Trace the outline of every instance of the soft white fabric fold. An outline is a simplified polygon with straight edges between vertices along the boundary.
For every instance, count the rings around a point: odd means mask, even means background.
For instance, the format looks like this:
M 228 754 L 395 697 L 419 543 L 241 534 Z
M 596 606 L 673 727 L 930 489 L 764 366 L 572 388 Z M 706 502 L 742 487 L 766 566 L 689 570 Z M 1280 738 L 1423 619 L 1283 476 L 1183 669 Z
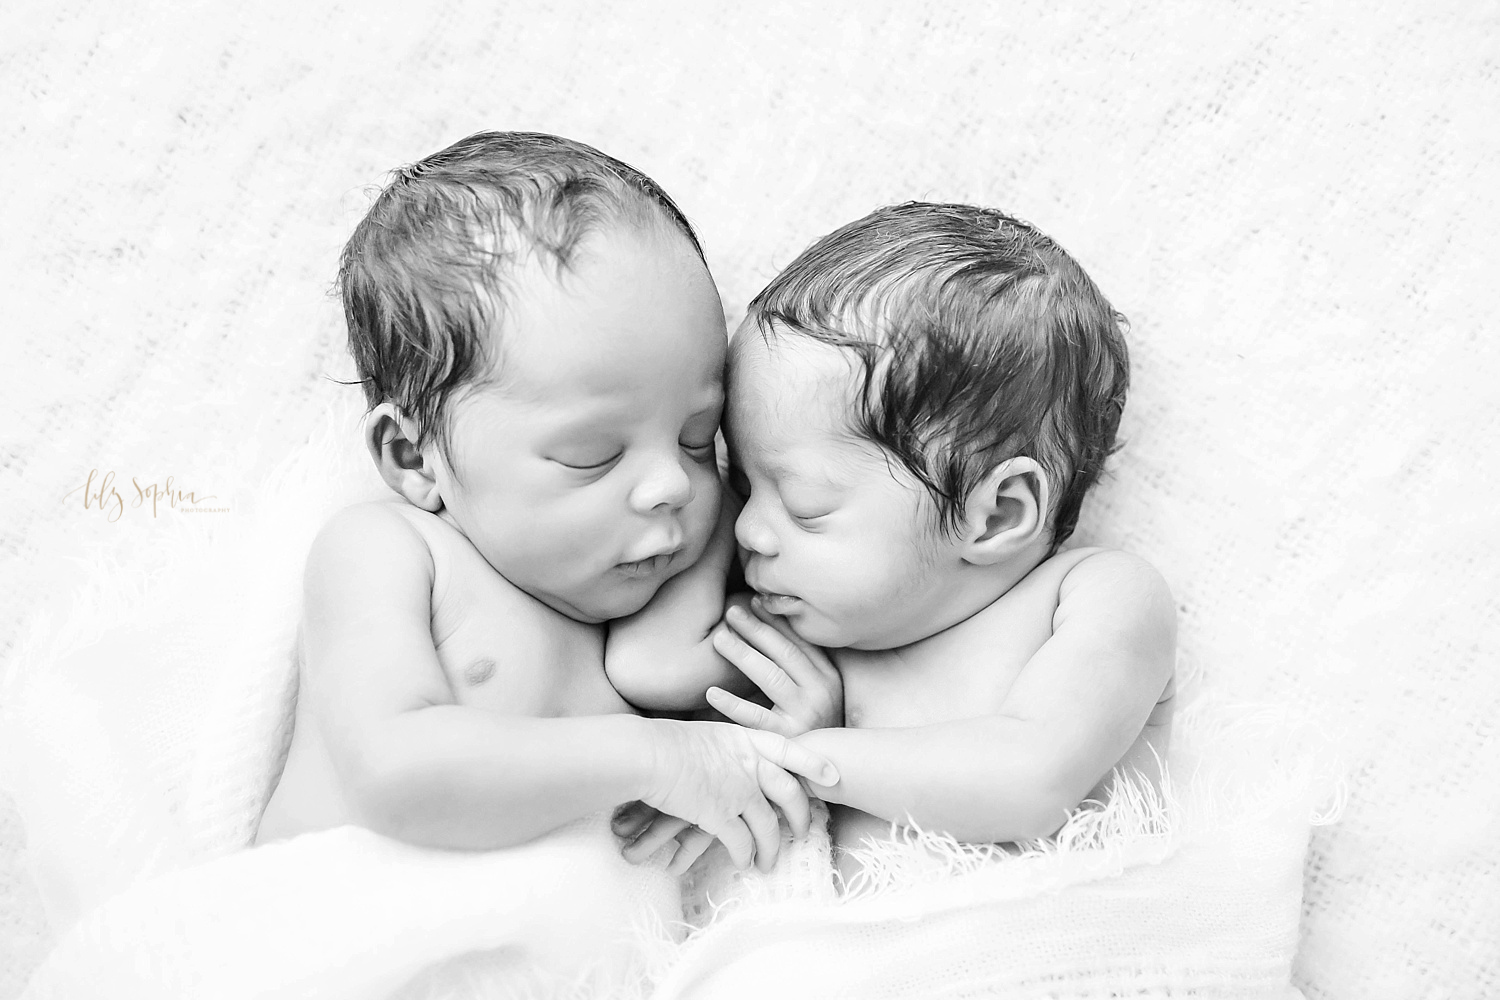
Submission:
M 69 932 L 30 982 L 26 1000 L 251 1000 L 255 998 L 346 1000 L 420 996 L 477 977 L 506 991 L 497 995 L 615 995 L 640 986 L 653 953 L 644 943 L 665 940 L 681 916 L 678 883 L 657 865 L 631 866 L 620 858 L 604 817 L 592 817 L 523 847 L 490 852 L 451 852 L 408 846 L 355 827 L 338 828 L 232 854 L 134 886 L 87 914 Z

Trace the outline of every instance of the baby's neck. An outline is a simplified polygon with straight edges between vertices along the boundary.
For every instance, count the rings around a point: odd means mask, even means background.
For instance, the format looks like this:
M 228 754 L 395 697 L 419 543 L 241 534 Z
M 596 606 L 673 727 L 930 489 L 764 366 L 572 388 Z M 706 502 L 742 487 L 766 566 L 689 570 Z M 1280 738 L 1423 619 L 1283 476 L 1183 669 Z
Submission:
M 931 630 L 908 645 L 921 643 L 962 623 L 999 601 L 1049 557 L 1050 543 L 1039 540 L 998 562 L 987 565 L 962 564 L 954 570 L 943 605 L 945 612 L 933 620 Z

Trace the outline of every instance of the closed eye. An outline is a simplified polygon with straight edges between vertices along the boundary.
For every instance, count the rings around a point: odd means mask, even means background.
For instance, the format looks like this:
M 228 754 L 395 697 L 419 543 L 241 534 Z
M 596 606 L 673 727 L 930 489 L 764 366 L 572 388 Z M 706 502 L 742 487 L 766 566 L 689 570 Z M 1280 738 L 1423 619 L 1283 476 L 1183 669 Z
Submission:
M 588 464 L 576 464 L 556 459 L 551 460 L 562 466 L 579 471 L 598 471 L 613 465 L 624 453 L 619 452 L 599 462 Z

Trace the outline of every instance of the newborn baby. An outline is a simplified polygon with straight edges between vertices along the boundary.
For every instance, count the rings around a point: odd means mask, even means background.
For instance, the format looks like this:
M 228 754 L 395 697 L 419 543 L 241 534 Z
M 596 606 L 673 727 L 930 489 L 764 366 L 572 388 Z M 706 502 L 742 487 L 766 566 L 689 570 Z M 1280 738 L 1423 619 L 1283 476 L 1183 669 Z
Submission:
M 707 693 L 711 705 L 747 727 L 781 733 L 834 762 L 842 779 L 811 789 L 832 804 L 835 845 L 848 848 L 907 823 L 979 844 L 1052 835 L 1083 800 L 1107 795 L 1114 775 L 1137 772 L 1152 781 L 1169 739 L 1174 695 L 1175 611 L 1161 575 L 1137 556 L 1099 548 L 1062 549 L 1112 449 L 1126 393 L 1129 365 L 1119 317 L 1078 264 L 1044 234 L 1014 218 L 973 206 L 913 203 L 880 210 L 814 243 L 756 298 L 731 344 L 727 434 L 733 486 L 746 500 L 734 527 L 755 613 L 732 607 L 713 641 L 770 699 L 766 708 L 717 687 Z M 681 831 L 681 823 L 658 816 L 644 821 L 627 856 L 640 858 Z

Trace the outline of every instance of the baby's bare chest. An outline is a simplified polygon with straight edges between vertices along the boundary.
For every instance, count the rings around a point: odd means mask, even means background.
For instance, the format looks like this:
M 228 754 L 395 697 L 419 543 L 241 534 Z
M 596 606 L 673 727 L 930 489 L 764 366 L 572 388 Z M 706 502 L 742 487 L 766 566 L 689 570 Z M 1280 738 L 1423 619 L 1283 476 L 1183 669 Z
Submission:
M 575 622 L 516 588 L 498 575 L 475 554 L 434 552 L 435 578 L 433 593 L 432 634 L 438 658 L 459 704 L 511 714 L 542 717 L 606 714 L 631 710 L 607 681 L 603 668 L 604 626 Z
M 1033 587 L 1010 593 L 976 615 L 940 633 L 899 650 L 868 651 L 840 650 L 834 656 L 844 682 L 846 725 L 853 728 L 905 728 L 997 713 L 1031 658 L 1051 636 L 1057 604 L 1057 591 Z

